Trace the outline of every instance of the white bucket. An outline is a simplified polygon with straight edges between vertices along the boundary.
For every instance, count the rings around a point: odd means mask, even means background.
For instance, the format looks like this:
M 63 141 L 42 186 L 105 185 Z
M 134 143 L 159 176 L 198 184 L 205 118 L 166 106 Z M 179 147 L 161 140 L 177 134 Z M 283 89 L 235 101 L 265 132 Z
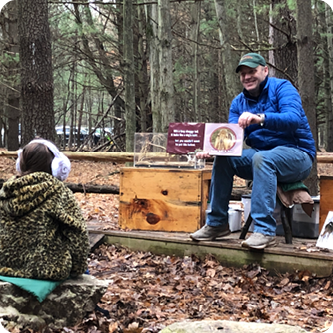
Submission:
M 228 219 L 230 231 L 233 232 L 241 230 L 241 211 L 239 210 L 229 209 L 228 212 Z
M 233 232 L 241 230 L 241 220 L 242 210 L 240 206 L 238 205 L 230 205 L 229 207 L 228 214 L 228 218 L 229 228 L 231 232 Z M 206 215 L 207 217 L 207 213 L 210 212 L 210 209 L 207 209 L 206 211 Z

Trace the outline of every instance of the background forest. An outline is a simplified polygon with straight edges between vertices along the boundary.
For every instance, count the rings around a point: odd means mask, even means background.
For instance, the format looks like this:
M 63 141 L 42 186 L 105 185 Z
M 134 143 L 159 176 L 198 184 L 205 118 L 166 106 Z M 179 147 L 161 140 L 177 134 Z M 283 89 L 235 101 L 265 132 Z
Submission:
M 133 151 L 134 132 L 166 132 L 169 122 L 227 122 L 230 101 L 242 90 L 235 71 L 240 55 L 249 52 L 259 52 L 268 60 L 271 75 L 288 79 L 299 89 L 311 127 L 320 147 L 328 151 L 333 151 L 332 124 L 333 72 L 332 39 L 332 10 L 324 1 L 317 0 L 252 0 L 239 2 L 234 0 L 156 0 L 73 1 L 13 0 L 2 9 L 0 20 L 0 124 L 1 130 L 0 145 L 14 151 L 37 135 L 53 140 L 58 139 L 70 149 L 81 149 L 105 142 L 101 149 L 108 150 Z

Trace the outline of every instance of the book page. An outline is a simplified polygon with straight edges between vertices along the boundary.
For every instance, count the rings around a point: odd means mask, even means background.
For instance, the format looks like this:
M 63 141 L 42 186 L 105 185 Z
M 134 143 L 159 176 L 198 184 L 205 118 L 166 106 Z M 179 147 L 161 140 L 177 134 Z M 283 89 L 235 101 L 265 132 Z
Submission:
M 168 153 L 182 154 L 193 153 L 197 150 L 202 150 L 204 137 L 205 125 L 204 123 L 170 123 L 168 131 L 167 150 Z
M 332 250 L 333 250 L 333 211 L 329 211 L 322 229 L 317 241 L 316 245 L 317 247 L 326 248 Z
M 207 152 L 211 155 L 219 155 L 238 156 L 242 155 L 243 146 L 244 132 L 242 128 L 238 124 L 220 123 L 207 123 L 205 127 L 205 132 L 204 145 L 203 150 Z

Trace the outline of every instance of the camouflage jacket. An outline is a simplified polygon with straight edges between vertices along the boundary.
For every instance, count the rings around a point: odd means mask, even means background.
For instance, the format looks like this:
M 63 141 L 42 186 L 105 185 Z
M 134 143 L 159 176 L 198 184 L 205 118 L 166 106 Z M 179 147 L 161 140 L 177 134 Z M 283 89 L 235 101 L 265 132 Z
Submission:
M 43 172 L 38 172 L 20 177 L 13 177 L 5 182 L 0 192 L 0 275 L 40 279 L 61 280 L 84 273 L 87 268 L 87 259 L 89 251 L 89 245 L 86 224 L 75 198 L 71 191 L 60 181 L 51 175 Z

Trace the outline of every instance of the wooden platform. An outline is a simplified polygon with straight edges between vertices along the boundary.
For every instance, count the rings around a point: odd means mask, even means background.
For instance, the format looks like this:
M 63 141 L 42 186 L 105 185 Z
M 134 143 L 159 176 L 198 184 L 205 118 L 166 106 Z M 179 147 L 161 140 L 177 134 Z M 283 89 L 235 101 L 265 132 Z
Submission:
M 110 244 L 119 244 L 127 247 L 135 251 L 146 251 L 156 254 L 173 255 L 181 257 L 195 255 L 202 258 L 208 254 L 214 255 L 220 261 L 223 266 L 236 267 L 241 267 L 252 263 L 256 263 L 268 270 L 273 274 L 308 270 L 317 277 L 326 277 L 332 275 L 333 263 L 333 252 L 319 249 L 315 246 L 316 240 L 293 238 L 293 244 L 285 244 L 284 237 L 277 237 L 277 246 L 263 250 L 251 250 L 240 247 L 239 232 L 233 233 L 221 241 L 206 241 L 196 242 L 191 240 L 188 233 L 161 232 L 159 231 L 101 231 L 102 229 L 96 222 L 89 224 L 88 229 L 90 234 L 99 233 L 103 232 L 105 236 L 103 242 Z
M 168 173 L 164 170 L 157 173 L 151 172 L 148 176 L 155 175 L 154 181 L 148 182 L 147 170 L 126 169 L 130 174 L 123 177 L 127 182 L 122 188 L 128 187 L 126 191 L 120 194 L 120 220 L 124 223 L 120 224 L 125 230 L 117 231 L 107 230 L 96 221 L 89 221 L 89 228 L 90 234 L 101 233 L 105 235 L 103 241 L 110 244 L 119 244 L 127 247 L 135 251 L 146 251 L 156 254 L 173 255 L 181 257 L 195 255 L 199 257 L 203 257 L 209 254 L 215 256 L 223 266 L 236 267 L 241 267 L 248 264 L 255 263 L 268 270 L 273 274 L 300 271 L 308 271 L 318 277 L 332 276 L 333 264 L 333 251 L 316 248 L 316 239 L 293 238 L 293 244 L 286 244 L 284 237 L 277 237 L 277 246 L 261 250 L 251 250 L 241 247 L 240 232 L 233 233 L 221 241 L 206 241 L 196 242 L 190 239 L 188 232 L 197 230 L 203 223 L 205 206 L 208 193 L 208 182 L 210 177 L 192 172 L 182 172 L 183 176 L 187 175 L 186 184 L 190 183 L 192 187 L 188 189 L 181 180 L 177 178 L 179 172 Z M 321 177 L 321 198 L 320 213 L 322 225 L 328 211 L 333 210 L 333 177 Z M 152 212 L 151 207 L 155 207 L 154 214 L 161 218 L 148 225 L 146 221 L 149 214 L 144 211 L 146 201 L 155 201 L 159 199 L 167 208 L 160 211 L 153 204 L 147 212 Z M 177 212 L 177 220 L 179 224 L 171 224 L 168 220 L 169 215 L 162 212 Z M 134 209 L 129 203 L 137 201 L 141 202 L 141 206 Z M 174 188 L 176 183 L 179 189 L 176 196 L 170 189 Z M 172 232 L 168 230 L 181 230 L 187 232 Z M 126 229 L 141 229 L 138 231 L 126 231 Z M 184 225 L 191 229 L 184 230 Z M 187 221 L 193 221 L 191 226 Z M 183 193 L 183 197 L 176 197 Z M 192 201 L 189 205 L 189 197 Z M 175 201 L 178 205 L 174 207 Z
M 94 233 L 89 232 L 89 241 L 90 251 L 94 251 L 95 249 L 96 248 L 103 243 L 104 239 L 104 234 L 99 232 L 92 232 Z

